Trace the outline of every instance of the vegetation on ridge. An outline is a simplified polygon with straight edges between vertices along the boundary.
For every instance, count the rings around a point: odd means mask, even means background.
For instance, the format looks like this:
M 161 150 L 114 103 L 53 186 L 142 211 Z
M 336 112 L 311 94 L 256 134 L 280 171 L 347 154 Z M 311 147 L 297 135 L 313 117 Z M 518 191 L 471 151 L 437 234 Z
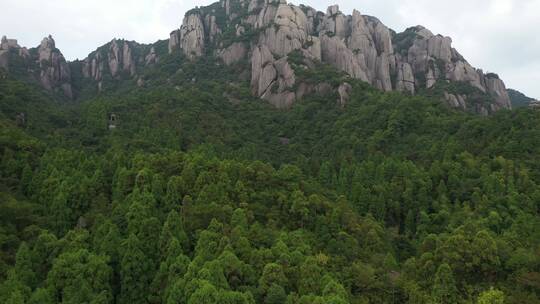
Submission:
M 206 57 L 190 64 L 175 53 L 145 73 L 146 86 L 138 89 L 133 82 L 122 82 L 109 91 L 76 104 L 58 103 L 35 88 L 8 77 L 0 77 L 0 298 L 2 303 L 377 303 L 537 303 L 540 284 L 540 112 L 527 109 L 499 112 L 489 117 L 481 117 L 450 109 L 434 98 L 381 92 L 353 80 L 353 93 L 345 109 L 336 105 L 337 95 L 310 96 L 287 111 L 277 110 L 251 96 L 248 81 L 237 80 L 243 66 L 227 68 Z M 112 129 L 108 118 L 117 117 Z M 25 112 L 24 122 L 16 117 Z

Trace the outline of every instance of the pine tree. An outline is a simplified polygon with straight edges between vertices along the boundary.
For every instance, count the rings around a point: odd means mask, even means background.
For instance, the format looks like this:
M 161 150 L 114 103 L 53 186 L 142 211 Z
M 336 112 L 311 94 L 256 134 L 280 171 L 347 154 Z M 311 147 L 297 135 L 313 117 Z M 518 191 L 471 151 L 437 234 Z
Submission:
M 152 261 L 150 261 L 143 251 L 141 243 L 135 234 L 131 234 L 123 244 L 124 252 L 121 262 L 120 276 L 121 278 L 121 286 L 120 290 L 119 303 L 123 304 L 138 303 L 147 303 L 147 297 L 149 294 L 149 287 L 151 279 L 152 267 Z
M 189 250 L 189 242 L 187 234 L 184 230 L 184 226 L 181 219 L 180 215 L 177 211 L 173 210 L 169 212 L 166 221 L 162 228 L 159 240 L 159 245 L 162 256 L 165 255 L 171 241 L 171 240 L 176 239 L 179 243 L 183 251 L 187 253 Z

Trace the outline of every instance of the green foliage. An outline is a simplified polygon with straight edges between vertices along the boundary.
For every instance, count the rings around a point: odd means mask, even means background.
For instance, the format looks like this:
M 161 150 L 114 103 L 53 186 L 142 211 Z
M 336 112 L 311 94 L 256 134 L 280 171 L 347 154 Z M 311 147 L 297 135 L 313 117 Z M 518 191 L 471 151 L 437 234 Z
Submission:
M 405 56 L 407 56 L 409 50 L 412 46 L 414 43 L 416 39 L 422 39 L 422 37 L 417 34 L 417 30 L 414 26 L 413 28 L 409 28 L 404 31 L 404 32 L 394 35 L 393 39 L 391 40 L 393 41 L 395 50 L 399 53 Z
M 531 101 L 534 101 L 534 99 L 529 97 L 518 91 L 511 89 L 507 89 L 512 105 L 513 108 L 527 107 Z
M 480 303 L 538 303 L 540 227 L 540 112 L 526 109 L 503 111 L 486 118 L 447 109 L 437 99 L 445 91 L 474 96 L 474 88 L 457 83 L 435 88 L 419 97 L 381 92 L 317 62 L 315 69 L 304 69 L 305 58 L 297 51 L 287 58 L 301 80 L 314 85 L 324 82 L 334 87 L 347 80 L 354 87 L 349 103 L 343 108 L 336 106 L 336 96 L 308 96 L 287 111 L 278 110 L 252 97 L 243 65 L 226 67 L 210 56 L 190 63 L 180 54 L 166 55 L 166 42 L 160 42 L 158 53 L 163 54 L 158 65 L 140 71 L 149 85 L 137 89 L 133 83 L 110 81 L 109 91 L 98 96 L 88 91 L 79 105 L 56 102 L 33 87 L 9 78 L 0 79 L 0 303 Z M 110 113 L 118 116 L 117 128 L 109 131 L 107 123 Z M 19 113 L 27 113 L 26 125 L 16 119 Z M 411 37 L 401 37 L 405 47 Z M 478 102 L 486 102 L 485 96 L 478 95 Z
M 504 304 L 505 300 L 504 293 L 501 291 L 492 288 L 489 290 L 481 293 L 478 299 L 478 304 Z
M 110 282 L 112 274 L 111 268 L 107 265 L 108 261 L 107 257 L 98 256 L 85 249 L 81 249 L 66 252 L 56 258 L 47 278 L 47 285 L 58 300 L 62 303 L 109 303 L 113 298 Z

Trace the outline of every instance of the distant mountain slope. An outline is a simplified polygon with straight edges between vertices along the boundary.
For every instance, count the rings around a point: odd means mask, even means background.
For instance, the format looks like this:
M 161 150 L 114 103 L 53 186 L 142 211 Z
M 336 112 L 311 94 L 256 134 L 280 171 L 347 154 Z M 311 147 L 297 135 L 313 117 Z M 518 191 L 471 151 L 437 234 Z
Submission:
M 508 89 L 508 92 L 512 105 L 514 108 L 525 107 L 530 106 L 528 105 L 536 99 L 532 98 L 531 98 L 520 92 L 516 90 L 510 89 Z
M 334 91 L 339 93 L 341 103 L 345 104 L 350 90 L 348 78 L 362 80 L 383 91 L 400 91 L 409 94 L 426 94 L 443 100 L 453 107 L 485 115 L 501 109 L 510 109 L 512 105 L 503 81 L 494 73 L 486 73 L 471 66 L 452 45 L 451 38 L 434 34 L 422 26 L 412 27 L 401 33 L 396 33 L 374 17 L 366 16 L 355 10 L 351 15 L 344 15 L 337 6 L 330 6 L 325 14 L 307 6 L 287 4 L 286 0 L 222 0 L 209 6 L 197 8 L 187 12 L 180 28 L 172 32 L 169 39 L 150 45 L 115 39 L 93 52 L 84 60 L 67 63 L 51 37 L 45 38 L 39 47 L 30 50 L 20 47 L 15 40 L 3 38 L 0 50 L 0 68 L 18 72 L 38 82 L 47 90 L 58 93 L 69 99 L 85 99 L 101 92 L 116 90 L 119 82 L 128 81 L 133 85 L 142 86 L 154 76 L 148 71 L 167 58 L 174 57 L 183 60 L 197 60 L 201 58 L 217 57 L 226 65 L 243 64 L 248 76 L 241 74 L 242 78 L 250 80 L 252 93 L 279 108 L 288 108 L 306 95 Z M 334 78 L 312 77 L 317 66 L 327 66 L 342 72 L 345 77 Z

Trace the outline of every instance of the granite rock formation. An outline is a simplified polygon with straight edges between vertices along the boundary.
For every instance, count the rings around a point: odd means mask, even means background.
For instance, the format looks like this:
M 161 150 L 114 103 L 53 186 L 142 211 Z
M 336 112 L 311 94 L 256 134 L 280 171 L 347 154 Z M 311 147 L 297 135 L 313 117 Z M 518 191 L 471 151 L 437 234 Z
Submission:
M 173 57 L 178 51 L 188 60 L 195 60 L 208 54 L 220 59 L 226 66 L 248 61 L 251 66 L 251 86 L 253 94 L 271 103 L 277 107 L 287 108 L 307 94 L 335 94 L 343 107 L 350 97 L 353 82 L 346 79 L 314 83 L 302 78 L 298 69 L 315 69 L 323 64 L 330 65 L 350 78 L 361 80 L 383 91 L 399 91 L 409 94 L 417 94 L 431 89 L 444 90 L 440 97 L 453 107 L 475 111 L 482 114 L 511 108 L 510 98 L 504 83 L 496 74 L 484 72 L 471 66 L 453 46 L 450 38 L 435 34 L 421 26 L 412 27 L 401 33 L 395 33 L 376 18 L 362 14 L 355 9 L 350 15 L 343 14 L 337 5 L 330 6 L 324 13 L 307 6 L 288 4 L 286 0 L 221 0 L 209 6 L 194 9 L 186 13 L 178 29 L 172 32 L 168 41 L 168 51 Z M 0 43 L 0 68 L 9 70 L 12 56 L 20 56 L 26 64 L 26 68 L 47 90 L 60 91 L 67 97 L 73 98 L 72 75 L 80 75 L 101 90 L 105 81 L 132 80 L 140 86 L 146 85 L 141 72 L 159 64 L 164 44 L 145 45 L 116 39 L 98 49 L 83 60 L 68 64 L 56 46 L 52 37 L 45 38 L 37 49 L 28 50 L 19 46 L 16 40 L 3 37 Z M 302 64 L 298 64 L 298 55 L 303 58 Z M 456 90 L 460 87 L 466 86 L 467 90 Z M 477 102 L 481 98 L 490 102 Z
M 49 37 L 44 38 L 38 48 L 38 59 L 40 70 L 40 82 L 45 89 L 52 91 L 57 88 L 60 88 L 65 96 L 71 99 L 73 98 L 73 93 L 71 83 L 71 71 L 67 62 L 61 52 L 56 48 L 54 39 L 50 35 Z
M 74 98 L 71 83 L 71 72 L 68 64 L 61 52 L 56 47 L 54 39 L 50 35 L 42 40 L 39 46 L 31 52 L 27 48 L 19 46 L 16 39 L 9 39 L 3 36 L 0 43 L 0 68 L 10 71 L 12 63 L 22 65 L 16 68 L 23 69 L 27 71 L 29 78 L 39 82 L 46 90 L 53 92 L 58 92 L 70 99 Z M 15 62 L 11 62 L 15 57 L 19 57 Z
M 179 30 L 172 32 L 169 42 L 169 51 L 181 50 L 190 60 L 202 56 L 208 48 L 216 49 L 216 53 L 228 66 L 246 58 L 252 61 L 252 85 L 253 93 L 279 107 L 288 106 L 307 91 L 293 92 L 293 87 L 299 88 L 301 84 L 291 83 L 295 73 L 285 61 L 290 52 L 300 50 L 307 58 L 329 64 L 355 78 L 368 83 L 381 90 L 387 91 L 396 90 L 413 94 L 419 91 L 432 88 L 439 83 L 452 82 L 466 83 L 495 100 L 489 108 L 479 110 L 480 114 L 512 107 L 503 81 L 493 74 L 486 74 L 470 65 L 452 46 L 451 38 L 434 34 L 422 26 L 411 27 L 402 33 L 395 33 L 376 18 L 363 15 L 355 9 L 351 15 L 344 15 L 337 5 L 330 6 L 324 14 L 310 7 L 287 4 L 287 0 L 220 0 L 220 9 L 196 9 L 187 13 Z M 222 34 L 233 30 L 239 40 L 248 32 L 257 36 L 248 43 L 242 42 L 224 43 L 219 41 Z M 458 97 L 454 92 L 446 92 L 444 98 L 452 107 L 467 108 L 467 96 Z M 227 22 L 220 28 L 216 21 L 223 13 Z
M 111 42 L 101 47 L 86 58 L 81 63 L 81 72 L 84 78 L 89 79 L 97 83 L 98 91 L 102 90 L 104 79 L 121 80 L 135 80 L 140 83 L 137 72 L 138 68 L 155 65 L 159 62 L 159 57 L 154 46 L 144 46 L 135 42 L 113 39 Z

